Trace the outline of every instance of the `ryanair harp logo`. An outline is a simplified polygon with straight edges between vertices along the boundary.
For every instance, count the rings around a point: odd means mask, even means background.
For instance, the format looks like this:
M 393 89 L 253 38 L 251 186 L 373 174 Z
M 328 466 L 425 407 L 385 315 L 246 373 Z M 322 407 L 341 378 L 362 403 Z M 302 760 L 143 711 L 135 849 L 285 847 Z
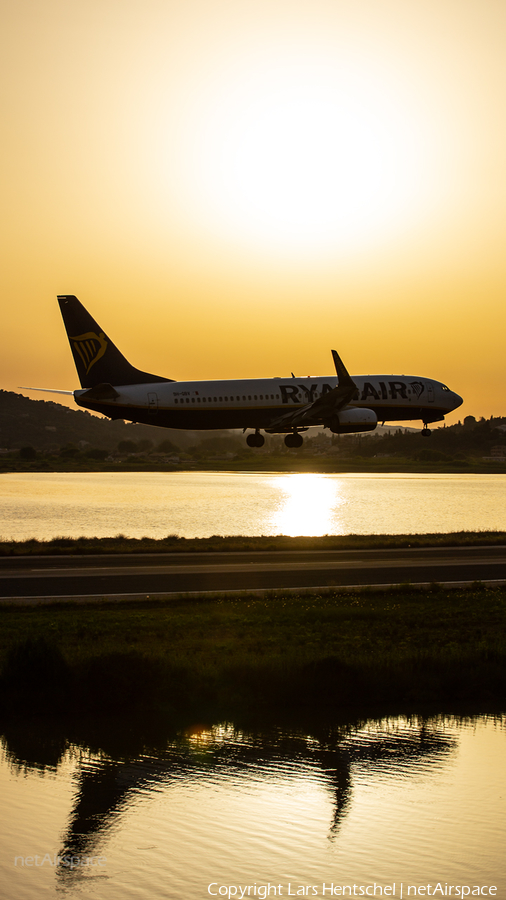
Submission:
M 105 353 L 107 346 L 104 333 L 100 332 L 97 336 L 93 331 L 76 336 L 70 336 L 74 349 L 80 357 L 84 365 L 86 374 L 88 374 L 91 368 Z

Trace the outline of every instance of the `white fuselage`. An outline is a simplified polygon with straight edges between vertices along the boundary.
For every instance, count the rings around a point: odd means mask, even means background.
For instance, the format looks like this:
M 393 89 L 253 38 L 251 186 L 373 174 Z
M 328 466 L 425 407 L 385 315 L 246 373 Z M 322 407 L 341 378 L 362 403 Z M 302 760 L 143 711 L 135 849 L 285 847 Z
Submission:
M 180 382 L 172 381 L 127 385 L 113 385 L 118 396 L 113 399 L 88 398 L 86 389 L 75 391 L 74 396 L 78 404 L 101 412 L 108 416 L 184 429 L 245 428 L 269 428 L 269 424 L 289 412 L 306 406 L 338 386 L 337 377 L 283 378 Z M 372 410 L 378 421 L 396 421 L 421 419 L 425 422 L 438 421 L 462 403 L 462 398 L 437 381 L 417 376 L 367 375 L 352 377 L 358 389 L 347 408 Z

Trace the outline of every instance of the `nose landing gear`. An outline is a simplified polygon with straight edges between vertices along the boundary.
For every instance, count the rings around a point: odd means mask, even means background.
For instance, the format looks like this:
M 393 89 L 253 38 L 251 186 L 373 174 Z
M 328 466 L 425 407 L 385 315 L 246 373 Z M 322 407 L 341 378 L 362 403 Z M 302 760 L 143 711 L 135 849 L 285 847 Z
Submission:
M 430 429 L 428 428 L 426 424 L 424 424 L 424 427 L 421 432 L 421 436 L 426 437 L 430 437 L 432 433 Z
M 258 430 L 254 433 L 247 435 L 246 440 L 247 445 L 252 448 L 259 448 L 263 446 L 265 442 L 265 438 L 262 436 Z

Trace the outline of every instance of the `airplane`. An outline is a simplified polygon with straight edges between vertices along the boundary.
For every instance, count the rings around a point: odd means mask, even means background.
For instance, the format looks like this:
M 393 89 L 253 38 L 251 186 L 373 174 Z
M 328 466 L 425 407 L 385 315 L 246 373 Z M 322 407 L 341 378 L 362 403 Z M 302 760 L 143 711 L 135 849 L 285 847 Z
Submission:
M 270 434 L 285 434 L 285 446 L 298 449 L 303 443 L 302 433 L 315 426 L 323 426 L 335 434 L 372 432 L 379 423 L 421 420 L 424 426 L 421 435 L 430 436 L 429 424 L 444 421 L 444 416 L 459 407 L 464 400 L 439 381 L 418 376 L 372 375 L 351 377 L 337 352 L 331 350 L 337 376 L 276 378 L 182 382 L 141 371 L 130 364 L 77 298 L 73 295 L 59 295 L 58 300 L 82 389 L 71 392 L 78 406 L 98 412 L 110 418 L 185 430 L 234 429 L 252 430 L 245 439 L 249 447 L 262 447 L 266 441 L 260 430 Z

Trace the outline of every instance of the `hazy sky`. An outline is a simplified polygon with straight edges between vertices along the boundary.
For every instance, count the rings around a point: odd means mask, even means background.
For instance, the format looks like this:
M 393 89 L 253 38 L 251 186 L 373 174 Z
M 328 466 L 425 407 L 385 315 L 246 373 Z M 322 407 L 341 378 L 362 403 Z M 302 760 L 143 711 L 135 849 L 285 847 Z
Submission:
M 2 231 L 2 340 L 0 387 L 13 391 L 20 385 L 73 389 L 79 386 L 56 302 L 57 293 L 75 293 L 134 365 L 176 379 L 332 374 L 331 346 L 337 349 L 352 373 L 399 373 L 434 377 L 463 395 L 466 403 L 449 421 L 468 415 L 505 415 L 506 300 L 506 3 L 502 0 L 71 0 L 18 0 L 4 4 L 0 22 Z

